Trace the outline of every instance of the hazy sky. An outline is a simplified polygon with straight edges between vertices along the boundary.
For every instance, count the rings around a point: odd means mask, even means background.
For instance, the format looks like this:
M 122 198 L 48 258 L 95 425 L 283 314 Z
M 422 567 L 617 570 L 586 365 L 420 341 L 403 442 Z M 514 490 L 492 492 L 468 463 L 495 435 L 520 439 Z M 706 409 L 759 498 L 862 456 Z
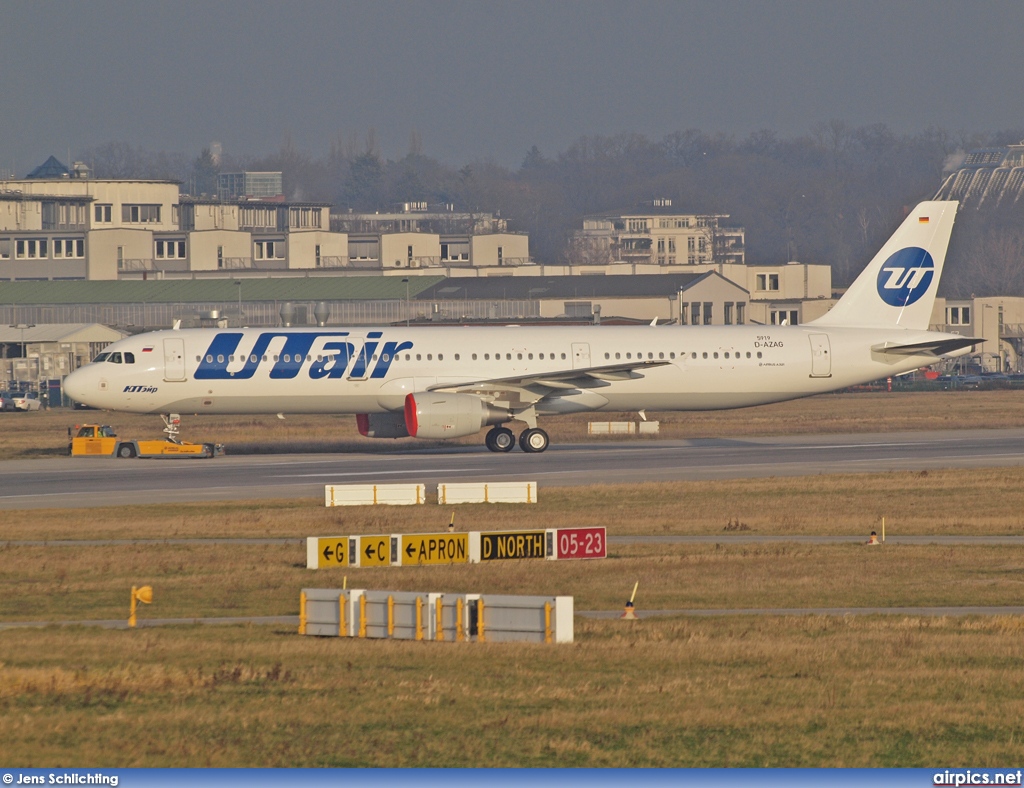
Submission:
M 158 2 L 5 0 L 0 6 L 0 167 L 21 176 L 52 153 L 62 160 L 85 148 L 113 140 L 193 156 L 215 139 L 230 153 L 263 155 L 277 149 L 287 134 L 299 148 L 317 157 L 327 152 L 332 139 L 375 132 L 383 156 L 397 159 L 408 151 L 411 130 L 419 133 L 424 153 L 456 165 L 480 158 L 516 166 L 533 144 L 551 156 L 582 135 L 636 131 L 656 139 L 681 128 L 721 131 L 741 137 L 763 127 L 791 137 L 833 118 L 855 126 L 884 122 L 899 132 L 917 132 L 935 124 L 951 131 L 983 131 L 1024 127 L 1020 89 L 1024 66 L 1024 2 L 783 0 L 683 2 L 516 0 L 512 2 L 344 2 L 340 0 Z

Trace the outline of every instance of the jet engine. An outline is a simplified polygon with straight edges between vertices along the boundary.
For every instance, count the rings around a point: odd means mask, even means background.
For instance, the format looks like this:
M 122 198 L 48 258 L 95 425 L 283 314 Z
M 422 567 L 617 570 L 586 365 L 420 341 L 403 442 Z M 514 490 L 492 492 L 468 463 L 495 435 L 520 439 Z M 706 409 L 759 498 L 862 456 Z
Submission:
M 376 414 L 357 414 L 356 419 L 359 432 L 362 436 L 372 438 L 397 438 L 410 437 L 406 426 L 403 414 L 388 413 Z
M 486 426 L 504 423 L 510 419 L 509 410 L 496 407 L 471 394 L 454 394 L 421 392 L 407 395 L 405 402 L 405 426 L 409 435 L 419 438 L 432 439 L 457 438 L 475 434 Z

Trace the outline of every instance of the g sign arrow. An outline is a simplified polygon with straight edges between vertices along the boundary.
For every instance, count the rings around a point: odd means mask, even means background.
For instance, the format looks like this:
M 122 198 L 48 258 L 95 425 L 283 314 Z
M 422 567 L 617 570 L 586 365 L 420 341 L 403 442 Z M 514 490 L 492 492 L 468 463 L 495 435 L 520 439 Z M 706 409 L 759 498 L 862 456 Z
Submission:
M 323 553 L 324 557 L 329 561 L 334 554 L 333 549 L 329 546 L 324 548 Z

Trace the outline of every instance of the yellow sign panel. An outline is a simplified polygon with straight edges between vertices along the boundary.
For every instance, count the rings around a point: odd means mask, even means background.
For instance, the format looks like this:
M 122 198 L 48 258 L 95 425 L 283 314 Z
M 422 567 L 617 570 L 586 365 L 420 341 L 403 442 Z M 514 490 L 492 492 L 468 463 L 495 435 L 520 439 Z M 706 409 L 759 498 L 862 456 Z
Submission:
M 360 567 L 381 566 L 387 566 L 391 565 L 390 554 L 391 537 L 386 535 L 377 535 L 373 536 L 358 536 L 358 562 Z
M 399 557 L 402 565 L 437 565 L 468 562 L 468 534 L 442 533 L 444 534 L 428 534 L 402 535 L 399 547 Z
M 349 558 L 348 537 L 322 537 L 317 539 L 318 568 L 345 567 L 349 565 Z

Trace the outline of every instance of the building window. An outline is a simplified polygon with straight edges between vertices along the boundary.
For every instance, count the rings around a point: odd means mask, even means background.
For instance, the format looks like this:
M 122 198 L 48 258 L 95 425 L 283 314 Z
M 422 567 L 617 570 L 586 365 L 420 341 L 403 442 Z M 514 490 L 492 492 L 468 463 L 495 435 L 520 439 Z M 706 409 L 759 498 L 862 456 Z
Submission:
M 709 302 L 704 302 L 703 306 L 704 308 L 704 325 L 712 325 L 712 316 L 713 304 Z
M 254 255 L 255 259 L 284 259 L 284 243 L 280 241 L 257 241 L 255 244 L 255 251 Z
M 971 321 L 970 307 L 948 307 L 946 311 L 947 313 L 946 321 L 947 325 L 969 325 Z
M 155 243 L 155 257 L 158 259 L 186 259 L 186 242 L 183 240 L 157 240 Z
M 564 302 L 565 315 L 569 317 L 592 317 L 593 313 L 592 302 L 570 302 Z
M 48 249 L 48 244 L 46 239 L 16 239 L 16 257 L 19 259 L 41 259 L 47 257 Z
M 725 325 L 732 325 L 733 321 L 733 310 L 734 304 L 727 302 L 724 305 L 723 319 Z
M 110 223 L 112 220 L 112 204 L 94 204 L 94 222 L 99 223 Z
M 756 289 L 760 291 L 779 291 L 779 276 L 776 272 L 772 274 L 756 274 Z
M 161 206 L 157 204 L 126 204 L 122 206 L 122 221 L 126 223 L 159 223 Z
M 321 245 L 317 244 L 315 247 L 315 267 L 321 267 L 322 263 L 321 258 Z
M 770 314 L 770 321 L 772 325 L 798 325 L 798 310 L 773 310 Z
M 736 324 L 741 325 L 745 324 L 745 302 L 738 302 L 736 305 Z
M 68 238 L 62 239 L 58 238 L 53 240 L 53 257 L 59 259 L 79 259 L 84 258 L 84 239 L 72 239 Z
M 701 324 L 701 303 L 693 303 L 690 305 L 691 309 L 691 325 L 697 326 Z
M 10 252 L 11 242 L 9 238 L 0 238 L 0 259 L 10 259 Z

